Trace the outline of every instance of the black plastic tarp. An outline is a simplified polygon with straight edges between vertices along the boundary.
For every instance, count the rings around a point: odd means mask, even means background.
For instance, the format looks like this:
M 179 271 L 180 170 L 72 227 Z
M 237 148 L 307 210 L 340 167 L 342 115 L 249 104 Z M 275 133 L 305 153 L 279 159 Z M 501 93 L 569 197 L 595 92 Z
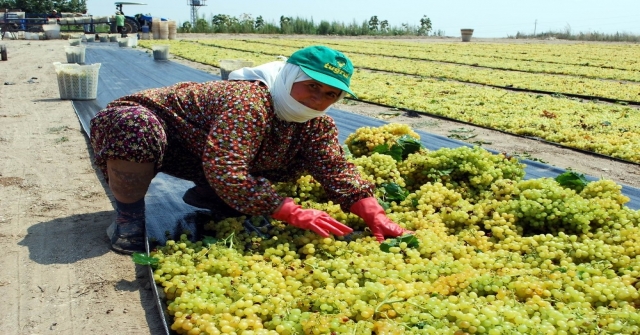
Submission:
M 222 79 L 218 76 L 183 65 L 173 61 L 155 61 L 150 52 L 143 49 L 121 48 L 115 43 L 92 42 L 87 44 L 85 60 L 87 64 L 101 63 L 99 78 L 97 100 L 73 101 L 74 108 L 85 132 L 89 135 L 89 121 L 98 111 L 111 101 L 119 97 L 145 89 L 166 86 L 185 81 L 201 82 Z M 183 193 L 194 184 L 159 173 L 153 181 L 145 199 L 147 206 L 147 240 L 162 244 L 168 238 L 174 239 L 185 230 L 198 234 L 199 223 L 208 221 L 207 213 L 185 204 L 182 200 Z M 365 126 L 379 126 L 388 122 L 343 111 L 332 109 L 327 113 L 334 118 L 338 126 L 340 141 L 344 142 L 347 136 L 358 128 Z M 431 150 L 447 147 L 472 146 L 467 143 L 421 131 L 415 131 L 420 134 L 422 143 Z M 555 177 L 565 170 L 530 160 L 521 160 L 527 165 L 525 178 Z M 636 209 L 640 208 L 640 190 L 623 184 L 623 193 L 631 199 L 627 206 Z M 163 311 L 162 301 L 158 296 L 157 287 L 153 286 L 155 291 L 159 310 Z M 169 327 L 165 325 L 166 333 L 170 333 Z M 166 316 L 161 312 L 164 322 Z M 597 178 L 587 177 L 593 181 Z

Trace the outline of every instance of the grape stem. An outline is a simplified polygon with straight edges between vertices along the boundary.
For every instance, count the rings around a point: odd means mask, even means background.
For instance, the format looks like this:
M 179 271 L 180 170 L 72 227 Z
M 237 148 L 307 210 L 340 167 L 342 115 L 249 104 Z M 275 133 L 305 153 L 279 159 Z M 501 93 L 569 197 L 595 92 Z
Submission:
M 233 244 L 233 239 L 235 236 L 235 232 L 232 232 L 230 235 L 222 240 L 223 241 L 225 245 L 229 244 L 228 248 L 231 249 L 233 249 L 234 243 Z
M 391 305 L 391 304 L 400 302 L 404 302 L 406 301 L 405 299 L 395 300 L 389 300 L 390 295 L 394 293 L 397 289 L 394 288 L 394 289 L 387 293 L 384 298 L 383 301 L 378 304 L 374 310 L 374 314 L 375 314 L 379 313 L 379 309 L 384 305 L 387 304 Z M 392 308 L 394 307 L 392 306 L 391 306 Z
M 306 261 L 303 264 L 310 266 L 313 270 L 316 270 L 320 267 L 316 264 L 312 264 Z
M 329 258 L 334 258 L 334 256 L 329 253 L 325 250 L 321 248 L 321 249 L 318 250 L 325 256 Z
M 196 254 L 198 255 L 197 259 L 199 260 L 206 256 L 210 250 L 209 248 L 204 248 L 206 249 L 203 249 L 199 252 Z M 201 254 L 202 250 L 206 251 L 203 254 L 202 252 Z
M 356 335 L 357 334 L 357 330 L 359 325 L 359 323 L 355 323 L 355 326 L 353 330 L 352 335 Z

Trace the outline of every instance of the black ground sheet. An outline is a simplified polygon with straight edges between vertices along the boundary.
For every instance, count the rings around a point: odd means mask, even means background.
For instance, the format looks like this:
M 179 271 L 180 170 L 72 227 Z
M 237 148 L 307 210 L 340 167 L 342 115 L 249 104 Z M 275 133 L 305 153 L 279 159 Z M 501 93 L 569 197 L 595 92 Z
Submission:
M 140 48 L 120 48 L 117 43 L 98 43 L 87 43 L 85 64 L 101 63 L 97 99 L 86 101 L 73 101 L 73 105 L 84 130 L 88 137 L 90 119 L 109 102 L 119 97 L 145 89 L 166 86 L 185 81 L 202 82 L 212 80 L 221 80 L 220 77 L 170 61 L 155 61 L 151 52 Z M 185 204 L 182 200 L 182 195 L 193 183 L 177 179 L 160 173 L 153 181 L 146 197 L 147 209 L 146 213 L 148 242 L 164 244 L 167 238 L 176 239 L 185 229 L 193 232 L 195 236 L 199 235 L 198 227 L 209 220 L 207 212 Z M 339 138 L 342 143 L 350 133 L 363 126 L 379 126 L 388 122 L 343 111 L 332 109 L 327 113 L 334 118 L 339 128 Z M 420 131 L 416 131 L 421 137 L 421 142 L 431 150 L 447 147 L 471 146 L 467 143 Z M 521 160 L 527 165 L 525 178 L 555 177 L 565 170 L 530 160 Z M 623 193 L 632 200 L 626 205 L 635 209 L 640 208 L 640 189 L 623 185 Z M 164 310 L 161 302 L 155 290 L 159 311 Z M 165 324 L 167 334 L 172 333 Z M 163 312 L 161 312 L 163 320 L 167 321 Z M 150 285 L 156 290 L 156 285 Z M 598 179 L 587 176 L 592 180 Z

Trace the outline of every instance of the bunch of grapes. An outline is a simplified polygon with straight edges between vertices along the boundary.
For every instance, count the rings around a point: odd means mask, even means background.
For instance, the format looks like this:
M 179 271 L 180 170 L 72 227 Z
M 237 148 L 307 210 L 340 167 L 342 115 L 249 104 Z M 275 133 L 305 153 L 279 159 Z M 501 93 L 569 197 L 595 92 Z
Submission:
M 277 192 L 282 195 L 293 198 L 296 203 L 303 201 L 311 201 L 321 203 L 326 202 L 327 198 L 324 189 L 321 184 L 316 181 L 311 175 L 301 175 L 296 181 L 288 182 L 280 182 L 275 184 L 274 186 Z
M 583 198 L 588 199 L 598 198 L 611 200 L 619 205 L 623 205 L 627 203 L 630 199 L 626 196 L 621 193 L 622 186 L 610 180 L 603 179 L 594 181 L 587 184 L 580 193 Z
M 563 187 L 551 178 L 540 178 L 518 182 L 517 190 L 510 200 L 502 202 L 496 209 L 497 212 L 510 214 L 516 217 L 517 224 L 522 227 L 530 233 L 543 232 L 551 232 L 556 233 L 562 231 L 574 233 L 587 233 L 594 228 L 610 224 L 615 214 L 609 210 L 618 211 L 622 208 L 618 205 L 610 207 L 611 202 L 603 202 L 601 198 L 584 198 L 571 189 Z
M 390 123 L 379 127 L 363 127 L 358 129 L 346 138 L 345 143 L 352 155 L 356 158 L 365 155 L 370 155 L 376 147 L 386 144 L 389 147 L 393 146 L 400 137 L 407 135 L 419 140 L 420 136 L 409 127 L 409 125 L 403 124 Z
M 388 183 L 394 183 L 402 187 L 406 186 L 403 178 L 401 177 L 396 165 L 396 160 L 390 156 L 385 154 L 373 153 L 374 154 L 361 156 L 350 160 L 355 164 L 363 178 L 374 184 L 378 187 Z
M 461 147 L 457 148 L 444 148 L 424 154 L 418 153 L 409 155 L 407 159 L 398 164 L 398 169 L 405 180 L 409 190 L 417 189 L 424 184 L 430 182 L 440 182 L 449 188 L 456 189 L 466 197 L 476 197 L 480 193 L 491 189 L 491 185 L 497 181 L 503 179 L 518 181 L 524 177 L 524 165 L 520 163 L 514 158 L 508 158 L 503 155 L 495 155 L 479 147 Z

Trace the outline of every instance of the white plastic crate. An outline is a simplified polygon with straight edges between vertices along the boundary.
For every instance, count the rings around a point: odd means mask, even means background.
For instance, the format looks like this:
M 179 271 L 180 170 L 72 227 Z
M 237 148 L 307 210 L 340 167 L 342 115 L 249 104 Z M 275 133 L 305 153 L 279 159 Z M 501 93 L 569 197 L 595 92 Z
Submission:
M 44 24 L 46 25 L 42 25 L 43 30 L 47 39 L 60 39 L 61 35 L 61 29 L 60 25 L 56 24 Z
M 168 60 L 169 50 L 169 45 L 153 45 L 152 48 L 154 60 Z
M 28 40 L 38 40 L 40 39 L 40 35 L 39 33 L 31 32 L 25 32 L 25 39 Z
M 60 96 L 61 99 L 82 100 L 92 100 L 97 98 L 97 93 L 100 63 L 88 65 L 70 64 L 65 64 L 58 62 L 53 63 L 56 72 Z
M 83 46 L 65 46 L 65 51 L 67 59 L 67 63 L 71 63 L 84 64 L 85 62 L 86 48 Z
M 118 37 L 118 41 L 119 47 L 128 47 L 129 45 L 129 38 L 126 37 L 122 38 Z
M 128 37 L 128 46 L 131 47 L 137 47 L 138 45 L 138 39 L 136 35 L 133 35 Z

